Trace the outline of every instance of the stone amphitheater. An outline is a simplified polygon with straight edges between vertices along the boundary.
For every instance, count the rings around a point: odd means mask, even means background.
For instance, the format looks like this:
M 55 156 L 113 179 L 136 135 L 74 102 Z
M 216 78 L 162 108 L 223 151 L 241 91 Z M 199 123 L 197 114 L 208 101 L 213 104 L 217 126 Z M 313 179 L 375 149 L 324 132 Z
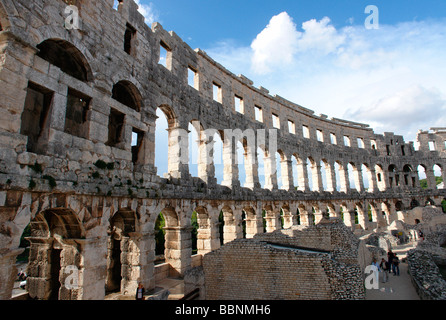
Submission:
M 444 215 L 440 206 L 446 198 L 444 186 L 437 188 L 434 166 L 440 167 L 443 181 L 446 177 L 446 128 L 435 128 L 417 133 L 418 147 L 395 133 L 376 134 L 368 125 L 321 115 L 269 92 L 242 75 L 234 75 L 200 49 L 193 50 L 173 32 L 168 32 L 157 22 L 148 27 L 133 0 L 120 0 L 116 9 L 113 0 L 0 0 L 0 299 L 11 299 L 17 275 L 17 257 L 25 250 L 20 244 L 25 228 L 30 228 L 26 289 L 27 299 L 102 300 L 111 292 L 132 296 L 140 282 L 150 294 L 167 278 L 185 279 L 187 292 L 199 288 L 201 299 L 364 299 L 363 268 L 391 242 L 382 235 L 371 245 L 370 236 L 395 232 L 415 238 L 420 230 L 435 240 L 436 261 L 444 254 Z M 158 109 L 168 124 L 168 142 L 164 149 L 169 171 L 164 175 L 155 167 Z M 198 177 L 190 174 L 188 135 L 191 122 L 198 133 Z M 164 260 L 159 264 L 155 252 L 157 231 L 155 226 L 161 213 L 164 219 Z M 223 181 L 217 184 L 217 169 L 213 147 L 218 139 L 223 144 Z M 419 252 L 410 254 L 411 274 L 416 274 L 416 262 L 432 259 Z M 242 146 L 246 179 L 241 183 L 237 154 L 238 144 Z M 420 188 L 419 168 L 425 171 L 427 188 Z M 197 216 L 196 241 L 192 236 L 192 214 Z M 413 278 L 426 290 L 426 278 L 421 275 Z M 260 182 L 259 162 L 264 162 L 264 185 Z M 243 290 L 231 290 L 243 283 Z

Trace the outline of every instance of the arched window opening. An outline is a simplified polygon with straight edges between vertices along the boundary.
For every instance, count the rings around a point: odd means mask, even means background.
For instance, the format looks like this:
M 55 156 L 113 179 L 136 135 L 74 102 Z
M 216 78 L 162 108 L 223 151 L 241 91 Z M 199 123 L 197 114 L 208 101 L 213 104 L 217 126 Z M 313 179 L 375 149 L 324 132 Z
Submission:
M 258 169 L 258 173 L 259 181 L 261 188 L 264 188 L 265 186 L 265 162 L 264 164 L 265 153 L 263 149 L 259 147 L 257 149 L 257 155 Z
M 127 81 L 120 81 L 114 85 L 112 91 L 112 98 L 124 105 L 138 112 L 141 110 L 142 99 L 141 95 L 138 90 L 131 82 Z
M 157 217 L 154 228 L 155 234 L 155 264 L 159 264 L 164 262 L 165 260 L 164 256 L 165 246 L 165 232 L 164 228 L 166 227 L 166 222 L 163 214 L 161 212 Z
M 91 69 L 87 61 L 81 52 L 72 44 L 66 41 L 58 39 L 48 39 L 36 46 L 40 50 L 36 55 L 61 69 L 61 71 L 83 82 L 91 81 L 93 78 Z
M 155 161 L 155 165 L 157 169 L 157 174 L 162 177 L 168 174 L 170 169 L 169 164 L 172 160 L 171 158 L 175 159 L 178 156 L 172 150 L 170 146 L 169 139 L 169 134 L 173 131 L 169 129 L 172 129 L 175 125 L 175 118 L 173 113 L 169 106 L 164 106 L 157 108 L 156 113 L 157 119 L 155 125 L 155 156 L 154 154 Z
M 192 214 L 191 221 L 191 229 L 192 227 L 191 233 L 192 251 L 192 255 L 194 255 L 198 253 L 197 242 L 198 231 L 199 227 L 198 220 L 198 215 L 196 211 L 195 210 Z
M 276 171 L 277 183 L 278 189 L 282 189 L 284 186 L 283 181 L 282 170 L 282 166 L 281 162 L 283 159 L 282 155 L 278 152 L 275 153 L 276 163 Z
M 189 133 L 188 137 L 189 141 L 188 144 L 189 148 L 189 173 L 194 177 L 199 177 L 198 166 L 200 159 L 200 143 L 201 127 L 199 121 L 194 120 L 189 123 L 188 128 Z
M 329 166 L 328 162 L 321 160 L 320 163 L 320 171 L 322 183 L 322 190 L 327 191 L 328 189 L 328 184 L 327 179 L 329 170 Z
M 444 189 L 444 183 L 442 175 L 442 168 L 440 165 L 436 164 L 433 167 L 434 174 L 435 178 L 436 189 Z
M 364 188 L 367 191 L 369 189 L 370 185 L 370 179 L 369 181 L 370 175 L 370 170 L 368 166 L 364 164 L 362 164 L 361 167 L 362 177 Z
M 236 146 L 236 163 L 238 167 L 238 174 L 239 178 L 240 186 L 244 186 L 246 182 L 245 158 L 245 156 L 246 150 L 241 141 L 237 141 Z
M 421 164 L 417 168 L 420 185 L 421 188 L 423 189 L 427 189 L 428 187 L 428 185 L 426 173 L 426 166 L 425 166 Z
M 352 164 L 350 163 L 348 163 L 347 168 L 348 168 L 348 172 L 349 182 L 350 189 L 358 190 L 355 181 L 355 170 Z
M 223 182 L 224 171 L 223 152 L 223 141 L 219 133 L 218 132 L 214 134 L 213 139 L 214 144 L 213 145 L 213 158 L 215 170 L 215 178 L 217 179 L 217 183 L 220 184 Z

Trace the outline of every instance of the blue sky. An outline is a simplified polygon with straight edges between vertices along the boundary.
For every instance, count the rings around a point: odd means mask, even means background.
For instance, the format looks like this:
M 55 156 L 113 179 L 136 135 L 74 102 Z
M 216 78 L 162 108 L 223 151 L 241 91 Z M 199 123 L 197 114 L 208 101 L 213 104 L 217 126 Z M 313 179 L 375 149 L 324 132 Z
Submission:
M 260 0 L 224 1 L 200 0 L 137 0 L 148 24 L 155 21 L 160 22 L 166 30 L 173 31 L 192 47 L 201 49 L 236 75 L 242 74 L 253 80 L 256 87 L 262 86 L 268 89 L 272 95 L 276 94 L 321 114 L 369 124 L 376 133 L 393 132 L 404 136 L 406 141 L 415 141 L 418 129 L 428 130 L 432 127 L 446 127 L 446 0 L 415 1 L 411 0 L 366 0 L 309 1 L 287 0 L 265 1 Z M 369 14 L 364 12 L 367 5 L 375 5 L 378 10 L 379 26 L 375 29 L 366 28 L 364 23 Z

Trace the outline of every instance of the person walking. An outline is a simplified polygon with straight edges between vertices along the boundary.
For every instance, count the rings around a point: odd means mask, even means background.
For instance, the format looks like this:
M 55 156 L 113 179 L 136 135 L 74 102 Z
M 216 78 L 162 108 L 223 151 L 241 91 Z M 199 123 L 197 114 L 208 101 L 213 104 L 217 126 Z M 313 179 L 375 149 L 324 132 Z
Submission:
M 388 261 L 386 261 L 383 257 L 382 260 L 380 264 L 380 268 L 383 272 L 383 278 L 382 282 L 384 283 L 388 282 L 389 271 L 390 267 Z
M 387 254 L 389 266 L 392 266 L 393 264 L 394 253 L 393 253 L 391 249 L 390 248 Z M 389 271 L 390 273 L 390 270 Z
M 397 254 L 394 254 L 392 267 L 394 275 L 395 277 L 395 275 L 399 276 L 400 274 L 399 265 L 400 261 L 398 257 L 397 258 Z

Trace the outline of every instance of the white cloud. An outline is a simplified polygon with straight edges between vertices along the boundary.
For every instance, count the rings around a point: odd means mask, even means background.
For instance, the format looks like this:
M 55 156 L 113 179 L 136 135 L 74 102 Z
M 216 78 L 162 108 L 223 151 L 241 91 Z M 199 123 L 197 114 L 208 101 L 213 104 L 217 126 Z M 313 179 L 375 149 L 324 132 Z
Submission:
M 252 43 L 251 46 L 253 52 L 252 61 L 253 70 L 258 73 L 265 73 L 270 72 L 272 68 L 286 65 L 291 63 L 296 52 L 297 40 L 300 36 L 300 34 L 297 30 L 295 25 L 291 18 L 285 11 L 272 18 L 266 28 L 261 32 L 257 36 Z
M 446 97 L 438 89 L 434 88 L 427 89 L 419 85 L 415 85 L 379 99 L 368 106 L 354 110 L 346 110 L 347 117 L 359 120 L 372 122 L 376 124 L 375 129 L 380 129 L 383 131 L 397 131 L 404 125 L 405 131 L 413 136 L 420 129 L 428 123 L 430 127 L 443 126 L 446 121 Z
M 140 0 L 134 0 L 135 2 L 139 7 L 138 11 L 144 16 L 146 24 L 150 25 L 154 22 L 158 22 L 159 16 L 154 7 L 153 3 L 151 2 L 148 4 L 142 4 Z
M 337 31 L 333 26 L 329 24 L 331 20 L 327 17 L 324 17 L 322 20 L 318 21 L 316 19 L 312 19 L 303 23 L 302 28 L 304 31 L 298 41 L 298 51 L 315 51 L 319 52 L 323 54 L 327 54 L 335 52 L 345 41 L 345 36 Z

